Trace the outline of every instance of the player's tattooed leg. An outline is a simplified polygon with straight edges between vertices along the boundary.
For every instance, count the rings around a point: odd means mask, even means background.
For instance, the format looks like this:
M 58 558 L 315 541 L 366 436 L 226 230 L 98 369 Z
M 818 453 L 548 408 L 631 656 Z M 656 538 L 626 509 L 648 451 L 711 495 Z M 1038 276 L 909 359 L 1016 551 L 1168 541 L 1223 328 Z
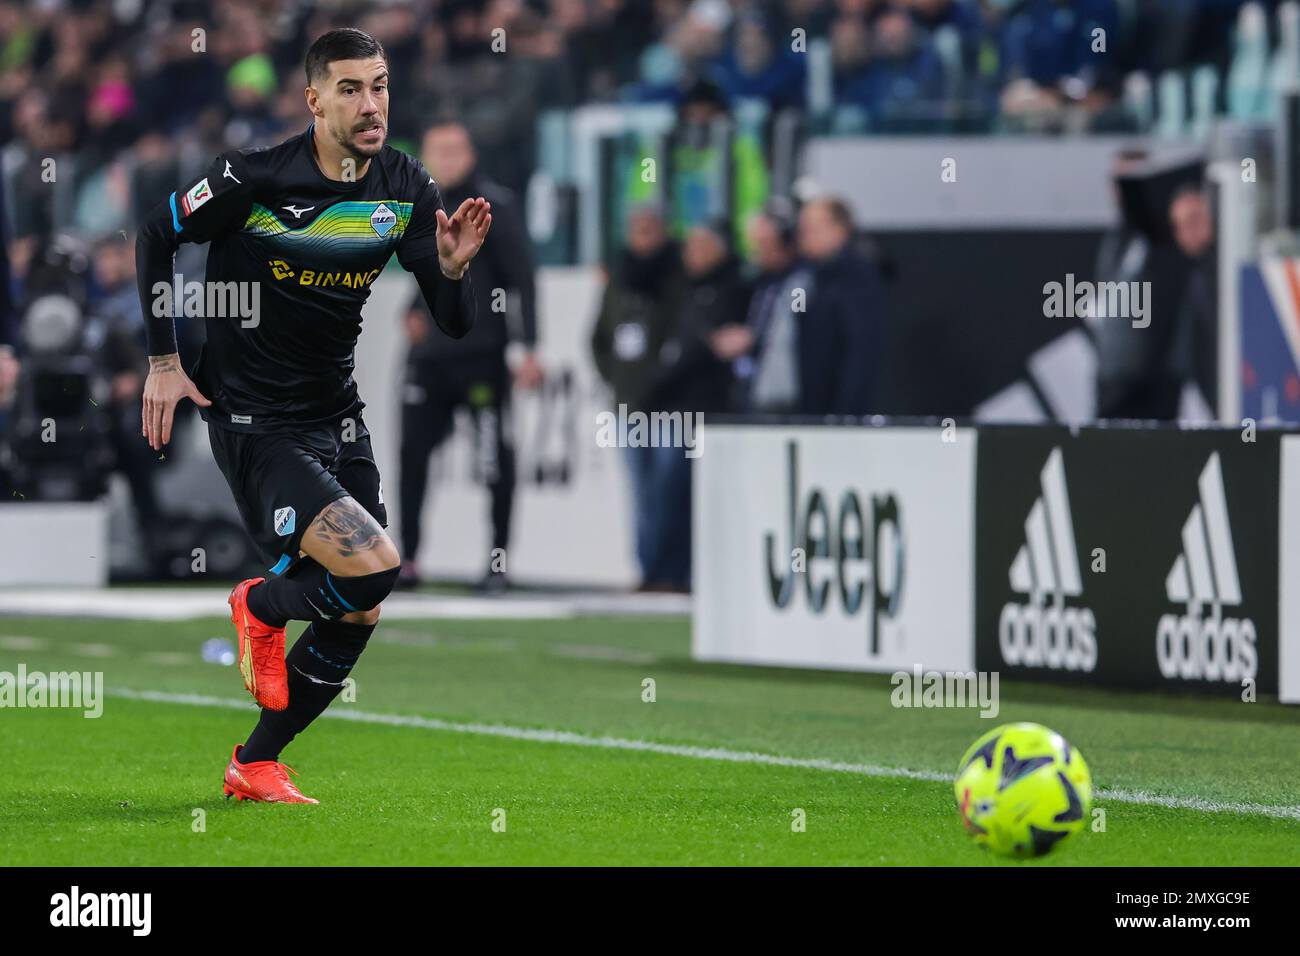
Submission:
M 333 573 L 353 575 L 372 573 L 400 565 L 400 559 L 391 540 L 372 515 L 349 495 L 327 505 L 309 526 L 303 537 L 301 547 L 309 555 Z
M 350 495 L 330 503 L 311 522 L 299 545 L 306 555 L 291 572 L 253 586 L 248 593 L 249 609 L 261 622 L 277 628 L 289 620 L 341 620 L 358 624 L 374 624 L 371 614 L 391 591 L 400 567 L 400 557 L 395 546 L 378 522 Z

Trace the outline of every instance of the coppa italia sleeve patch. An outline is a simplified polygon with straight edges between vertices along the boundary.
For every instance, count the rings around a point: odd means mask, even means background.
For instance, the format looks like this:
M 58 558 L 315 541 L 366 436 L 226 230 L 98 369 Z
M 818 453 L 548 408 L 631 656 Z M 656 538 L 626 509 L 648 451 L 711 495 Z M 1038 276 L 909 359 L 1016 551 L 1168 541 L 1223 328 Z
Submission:
M 189 215 L 213 197 L 208 178 L 205 177 L 184 194 L 181 205 L 185 215 Z

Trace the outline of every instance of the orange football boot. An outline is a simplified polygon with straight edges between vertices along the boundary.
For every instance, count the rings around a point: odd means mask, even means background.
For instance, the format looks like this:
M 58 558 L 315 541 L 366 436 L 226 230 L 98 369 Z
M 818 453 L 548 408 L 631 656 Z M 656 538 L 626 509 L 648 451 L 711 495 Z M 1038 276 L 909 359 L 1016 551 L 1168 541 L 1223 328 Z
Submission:
M 290 779 L 286 772 L 298 774 L 285 764 L 272 760 L 253 762 L 246 764 L 238 762 L 238 757 L 243 745 L 238 743 L 233 750 L 231 759 L 225 771 L 223 791 L 227 800 L 233 795 L 238 801 L 249 800 L 258 802 L 319 804 L 318 800 L 304 796 Z
M 264 581 L 264 577 L 243 580 L 234 588 L 228 599 L 231 610 L 231 620 L 236 626 L 238 637 L 238 665 L 246 688 L 261 706 L 274 711 L 283 711 L 288 707 L 289 693 L 285 660 L 285 627 L 273 628 L 257 619 L 248 608 L 247 593 L 251 587 Z

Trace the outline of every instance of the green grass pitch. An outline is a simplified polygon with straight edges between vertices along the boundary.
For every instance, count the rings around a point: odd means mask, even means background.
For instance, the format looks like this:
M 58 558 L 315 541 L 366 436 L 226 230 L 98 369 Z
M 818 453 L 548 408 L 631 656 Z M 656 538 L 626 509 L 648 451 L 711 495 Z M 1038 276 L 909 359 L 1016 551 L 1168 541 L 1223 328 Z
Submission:
M 356 702 L 339 701 L 283 755 L 318 808 L 225 802 L 220 784 L 226 760 L 256 718 L 235 669 L 201 662 L 198 646 L 208 637 L 233 635 L 228 620 L 165 622 L 0 618 L 0 669 L 102 671 L 111 696 L 97 721 L 68 710 L 1 709 L 7 771 L 0 779 L 0 863 L 35 865 L 713 864 L 718 865 L 1294 865 L 1300 857 L 1300 783 L 1293 771 L 1300 711 L 1266 700 L 1255 703 L 1002 682 L 1001 713 L 991 722 L 971 710 L 894 709 L 887 676 L 704 665 L 689 659 L 689 622 L 681 618 L 585 618 L 569 621 L 385 621 L 356 671 Z M 1017 720 L 1035 720 L 1059 730 L 1086 754 L 1105 814 L 1105 832 L 1084 832 L 1041 862 L 1004 863 L 979 850 L 962 832 L 947 781 L 965 747 L 991 725 Z M 645 679 L 654 679 L 655 701 L 643 701 Z M 792 828 L 797 808 L 806 816 L 804 832 Z M 549 731 L 579 735 L 580 739 L 552 740 Z M 751 756 L 798 758 L 783 765 Z

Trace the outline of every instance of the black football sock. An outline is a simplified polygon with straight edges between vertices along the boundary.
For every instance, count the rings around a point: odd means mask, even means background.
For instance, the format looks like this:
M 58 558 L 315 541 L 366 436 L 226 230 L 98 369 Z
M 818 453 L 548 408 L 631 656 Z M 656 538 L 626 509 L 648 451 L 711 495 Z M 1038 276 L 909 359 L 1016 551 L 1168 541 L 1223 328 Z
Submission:
M 283 576 L 269 578 L 251 587 L 247 596 L 249 610 L 261 621 L 271 627 L 283 627 L 289 620 L 320 621 L 334 620 L 349 612 L 374 609 L 390 593 L 401 568 L 394 568 L 361 576 L 341 576 L 333 574 L 312 558 L 303 558 Z
M 363 650 L 375 626 L 333 621 L 317 621 L 308 625 L 286 656 L 289 693 L 289 707 L 279 712 L 263 709 L 259 720 L 240 753 L 239 760 L 244 763 L 278 759 L 283 748 L 325 711 L 343 689 L 345 681 Z

